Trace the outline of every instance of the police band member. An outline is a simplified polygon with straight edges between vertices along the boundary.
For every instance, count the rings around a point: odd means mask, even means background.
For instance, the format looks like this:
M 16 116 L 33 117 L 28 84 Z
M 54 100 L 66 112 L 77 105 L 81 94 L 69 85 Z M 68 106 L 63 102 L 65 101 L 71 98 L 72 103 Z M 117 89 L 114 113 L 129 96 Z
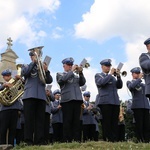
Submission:
M 144 41 L 144 45 L 145 44 L 147 49 L 147 53 L 142 53 L 139 58 L 139 62 L 141 67 L 144 74 L 145 86 L 145 92 L 146 98 L 147 96 L 150 100 L 150 83 L 149 85 L 150 81 L 150 38 L 148 38 L 148 39 Z
M 54 98 L 55 99 L 52 103 L 51 105 L 52 107 L 51 111 L 52 113 L 52 119 L 53 135 L 53 141 L 56 142 L 64 142 L 62 141 L 63 139 L 63 123 L 62 108 L 61 110 L 62 106 L 60 104 L 61 97 L 61 93 L 59 89 L 58 89 L 53 92 Z
M 118 124 L 119 108 L 120 103 L 117 91 L 117 89 L 121 89 L 123 85 L 119 72 L 118 71 L 115 79 L 114 75 L 117 70 L 116 71 L 113 67 L 111 70 L 111 60 L 109 59 L 105 59 L 100 62 L 102 70 L 102 72 L 95 75 L 95 82 L 98 89 L 98 94 L 99 92 L 98 99 L 99 99 L 98 106 L 100 107 L 102 114 L 103 118 L 103 122 L 104 136 L 105 137 L 107 141 L 111 141 L 112 142 L 117 141 Z
M 90 141 L 94 140 L 94 137 L 96 128 L 94 114 L 92 111 L 93 107 L 93 105 L 89 102 L 90 98 L 90 93 L 91 92 L 87 91 L 83 93 L 84 99 L 84 106 L 82 119 L 83 121 L 83 142 L 90 140 L 92 140 Z
M 82 70 L 77 70 L 79 71 L 79 75 L 78 76 L 74 74 L 74 71 L 78 69 L 78 66 L 73 64 L 74 61 L 73 58 L 67 58 L 62 61 L 63 65 L 64 71 L 63 73 L 57 73 L 57 81 L 60 86 L 61 90 L 61 103 L 63 115 L 63 130 L 64 142 L 72 142 L 72 140 L 76 141 L 80 141 L 80 121 L 81 105 L 83 102 L 81 91 L 79 87 L 84 85 L 86 81 L 84 76 Z
M 127 81 L 127 86 L 130 91 L 132 94 L 132 104 L 131 109 L 133 110 L 134 114 L 135 121 L 136 131 L 137 138 L 139 142 L 149 142 L 149 110 L 150 108 L 148 100 L 146 96 L 145 95 L 145 85 L 143 84 L 141 78 L 142 80 L 143 74 L 139 71 L 142 70 L 138 67 L 136 67 L 131 70 L 132 76 L 132 81 Z
M 25 79 L 25 85 L 23 97 L 24 108 L 25 124 L 24 139 L 27 144 L 28 145 L 32 145 L 34 144 L 39 145 L 43 144 L 44 140 L 44 127 L 45 115 L 46 99 L 45 84 L 40 80 L 38 72 L 36 56 L 35 56 L 34 52 L 31 51 L 29 54 L 31 59 L 31 63 L 27 65 L 23 65 L 22 67 L 22 71 L 21 72 Z M 46 64 L 44 64 L 43 68 L 44 68 L 46 75 L 46 82 L 47 84 L 51 84 L 53 80 L 49 70 Z
M 46 102 L 45 115 L 45 122 L 44 131 L 45 143 L 49 144 L 47 143 L 51 142 L 49 140 L 49 130 L 50 122 L 51 108 L 51 102 L 54 101 L 54 97 L 51 90 L 51 85 L 47 85 L 45 89 L 46 93 L 46 98 L 47 98 Z
M 14 140 L 16 133 L 17 122 L 18 116 L 18 112 L 20 108 L 20 105 L 18 100 L 13 103 L 13 104 L 9 106 L 4 106 L 6 105 L 1 104 L 1 119 L 0 123 L 1 121 L 0 136 L 1 136 L 0 139 L 0 143 L 2 144 L 6 144 L 7 135 L 7 131 L 9 130 L 8 135 L 8 144 L 10 144 L 14 146 Z M 9 69 L 6 70 L 5 70 L 0 74 L 4 77 L 2 78 L 6 81 L 0 86 L 0 90 L 5 90 L 3 89 L 8 88 L 12 87 L 12 84 L 8 82 L 12 79 L 11 72 L 13 72 Z
M 18 118 L 17 122 L 16 135 L 15 137 L 16 141 L 17 146 L 18 145 L 22 142 L 24 142 L 24 120 L 23 107 L 23 103 L 21 98 L 19 98 L 20 110 L 18 112 Z

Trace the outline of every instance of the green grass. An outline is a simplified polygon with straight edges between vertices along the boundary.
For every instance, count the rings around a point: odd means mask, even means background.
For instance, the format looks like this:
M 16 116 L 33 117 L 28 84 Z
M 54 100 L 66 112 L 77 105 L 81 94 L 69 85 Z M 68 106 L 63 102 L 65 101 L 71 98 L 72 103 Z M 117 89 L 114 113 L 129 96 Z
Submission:
M 79 143 L 74 142 L 72 143 L 56 143 L 52 145 L 40 146 L 25 146 L 22 144 L 16 146 L 13 150 L 44 150 L 59 150 L 57 149 L 65 150 L 69 149 L 78 150 L 149 150 L 150 148 L 150 144 L 148 143 L 139 143 L 127 142 L 123 142 L 113 143 L 109 142 L 99 141 L 100 142 L 95 142 Z

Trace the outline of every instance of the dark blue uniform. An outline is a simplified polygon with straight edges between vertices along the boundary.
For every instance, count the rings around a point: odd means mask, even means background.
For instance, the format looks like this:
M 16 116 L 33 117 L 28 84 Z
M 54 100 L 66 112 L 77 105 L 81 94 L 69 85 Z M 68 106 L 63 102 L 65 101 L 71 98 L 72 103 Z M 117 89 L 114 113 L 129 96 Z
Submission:
M 45 115 L 46 99 L 45 84 L 41 82 L 40 78 L 39 77 L 38 70 L 37 66 L 35 62 L 32 62 L 28 65 L 23 65 L 22 70 L 22 76 L 24 76 L 25 80 L 25 85 L 23 97 L 24 108 L 25 124 L 25 141 L 28 145 L 32 145 L 33 143 L 39 145 L 44 144 L 44 127 Z M 47 71 L 46 74 L 46 82 L 47 84 L 51 84 L 52 82 L 52 76 L 51 76 L 49 71 Z M 34 137 L 33 135 L 34 132 Z
M 149 110 L 150 108 L 149 101 L 145 95 L 145 86 L 140 78 L 136 79 L 131 80 L 133 81 L 127 81 L 127 86 L 130 91 L 132 94 L 132 104 L 131 109 L 133 110 L 134 114 L 136 128 L 136 132 L 137 136 L 139 142 L 149 142 Z M 133 74 L 135 71 L 139 71 L 140 74 L 140 70 L 137 70 L 137 68 L 133 68 L 131 71 Z
M 84 85 L 86 81 L 84 76 L 82 72 L 78 76 L 73 73 L 73 71 L 67 71 L 69 72 L 57 73 L 57 81 L 60 86 L 61 90 L 61 101 L 63 116 L 63 131 L 64 141 L 67 142 L 71 142 L 72 140 L 76 141 L 80 141 L 80 121 L 81 105 L 83 102 L 82 94 L 81 93 L 80 86 L 82 86 Z M 66 65 L 73 65 L 73 60 L 69 58 L 67 58 L 63 60 L 62 63 Z
M 119 97 L 117 91 L 117 89 L 121 89 L 123 85 L 122 81 L 120 77 L 121 76 L 117 76 L 117 79 L 113 76 L 110 74 L 106 74 L 102 72 L 103 73 L 97 73 L 95 76 L 95 82 L 98 90 L 97 105 L 99 106 L 102 113 L 103 119 L 103 123 L 104 137 L 105 137 L 107 141 L 109 141 L 113 142 L 118 140 L 117 137 L 118 127 L 118 123 L 119 109 L 120 111 L 119 104 L 120 106 Z M 109 59 L 108 59 L 100 62 L 101 65 L 111 66 L 111 63 Z

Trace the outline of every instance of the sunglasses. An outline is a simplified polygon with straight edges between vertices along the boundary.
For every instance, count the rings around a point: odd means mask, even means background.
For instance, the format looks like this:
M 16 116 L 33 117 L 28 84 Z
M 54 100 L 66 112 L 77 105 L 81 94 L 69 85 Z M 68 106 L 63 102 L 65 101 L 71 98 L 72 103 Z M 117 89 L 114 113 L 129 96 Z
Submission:
M 65 64 L 69 66 L 74 66 L 71 64 Z

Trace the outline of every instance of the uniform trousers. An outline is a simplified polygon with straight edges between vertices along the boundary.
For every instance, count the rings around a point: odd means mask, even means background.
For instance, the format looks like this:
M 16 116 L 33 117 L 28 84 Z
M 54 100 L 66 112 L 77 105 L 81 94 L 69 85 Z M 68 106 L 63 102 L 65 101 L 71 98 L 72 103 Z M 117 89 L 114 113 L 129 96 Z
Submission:
M 54 123 L 52 124 L 53 130 L 53 138 L 54 142 L 63 142 L 63 123 Z
M 46 112 L 45 113 L 45 120 L 44 131 L 45 143 L 47 143 L 48 145 L 49 141 L 49 133 L 50 119 L 50 114 Z
M 7 130 L 9 130 L 8 135 L 8 144 L 10 144 L 14 146 L 14 140 L 16 133 L 17 122 L 18 116 L 18 110 L 16 109 L 11 109 L 7 110 L 1 111 L 1 127 L 0 129 L 1 141 L 0 143 L 2 144 L 6 144 Z
M 83 124 L 83 142 L 90 140 L 91 142 L 93 140 L 94 142 L 94 138 L 96 129 L 96 125 L 94 124 Z
M 135 121 L 136 131 L 137 138 L 139 142 L 149 142 L 150 135 L 149 130 L 150 127 L 149 122 L 149 109 L 144 109 L 140 108 L 138 109 L 133 109 Z
M 72 142 L 72 140 L 79 142 L 81 142 L 80 139 L 81 139 L 80 136 L 80 119 L 81 109 L 81 105 L 83 102 L 84 101 L 71 100 L 71 101 L 63 103 L 61 103 L 62 107 L 63 119 L 63 135 L 64 139 L 63 137 L 64 142 Z
M 125 124 L 119 124 L 118 127 L 118 141 L 125 141 Z
M 101 113 L 102 111 L 103 121 L 102 127 L 104 135 L 104 137 L 106 138 L 106 142 L 107 141 L 113 142 L 118 141 L 118 136 L 117 138 L 118 132 L 118 119 L 119 115 L 120 107 L 119 105 L 103 104 L 104 105 L 100 105 Z
M 34 99 L 30 98 L 32 99 L 25 99 L 23 100 L 24 106 L 24 115 L 25 119 L 24 132 L 24 140 L 27 144 L 28 145 L 34 145 L 32 144 L 38 145 L 45 144 L 44 139 L 44 129 L 45 117 L 45 113 L 46 101 L 38 99 Z

